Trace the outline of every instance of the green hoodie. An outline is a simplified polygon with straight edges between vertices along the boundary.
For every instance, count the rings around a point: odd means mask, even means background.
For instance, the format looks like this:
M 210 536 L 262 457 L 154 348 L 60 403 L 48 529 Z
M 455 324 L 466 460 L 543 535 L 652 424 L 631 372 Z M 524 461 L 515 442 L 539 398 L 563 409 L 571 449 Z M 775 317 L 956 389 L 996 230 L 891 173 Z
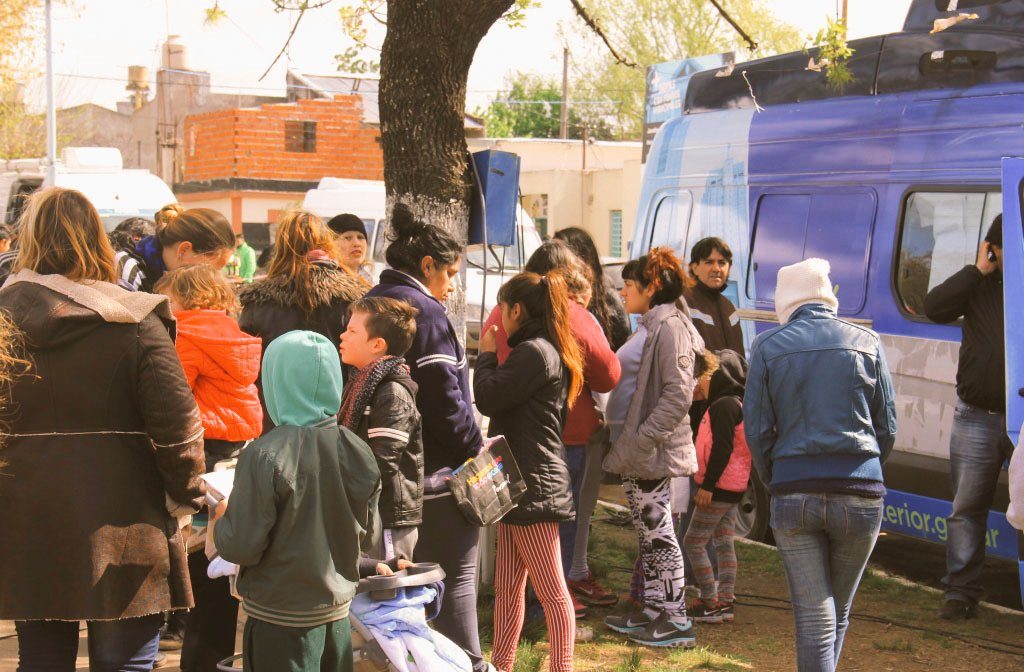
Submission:
M 227 512 L 214 526 L 214 542 L 222 557 L 241 566 L 237 587 L 247 615 L 270 623 L 294 627 L 312 627 L 345 618 L 355 591 L 361 547 L 370 548 L 380 527 L 377 512 L 381 476 L 370 448 L 346 428 L 338 426 L 335 418 L 340 406 L 342 386 L 340 363 L 334 345 L 321 335 L 306 331 L 290 331 L 271 342 L 263 359 L 262 380 L 268 411 L 278 426 L 248 446 L 241 455 Z

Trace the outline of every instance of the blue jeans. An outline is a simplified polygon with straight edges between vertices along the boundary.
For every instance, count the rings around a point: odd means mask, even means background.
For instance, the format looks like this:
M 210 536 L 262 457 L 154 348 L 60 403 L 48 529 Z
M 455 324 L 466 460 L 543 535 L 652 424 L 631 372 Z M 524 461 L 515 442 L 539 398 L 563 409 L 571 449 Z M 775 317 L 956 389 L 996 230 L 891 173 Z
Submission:
M 158 652 L 159 631 L 163 623 L 163 613 L 143 617 L 111 621 L 87 621 L 90 672 L 147 672 L 152 669 Z M 19 621 L 15 623 L 19 646 L 19 661 L 18 672 L 73 672 L 76 668 L 80 622 L 56 621 Z
M 879 533 L 883 507 L 883 498 L 867 498 L 853 495 L 797 493 L 773 497 L 771 503 L 771 524 L 787 577 L 796 623 L 798 672 L 833 672 L 838 664 L 854 595 Z
M 985 540 L 988 513 L 992 503 L 999 475 L 1005 460 L 1011 456 L 1013 449 L 1006 432 L 1005 414 L 990 413 L 959 400 L 955 412 L 950 444 L 950 464 L 954 497 L 951 517 L 947 518 L 948 531 L 947 546 L 947 575 L 941 580 L 946 590 L 946 599 L 958 599 L 974 604 L 983 598 L 984 592 L 980 582 L 985 556 Z
M 566 460 L 571 480 L 571 491 L 574 508 L 578 515 L 579 510 L 580 496 L 586 469 L 586 463 L 587 445 L 565 445 Z M 560 548 L 564 575 L 568 576 L 571 569 L 577 531 L 577 523 L 575 519 L 572 521 L 559 523 Z

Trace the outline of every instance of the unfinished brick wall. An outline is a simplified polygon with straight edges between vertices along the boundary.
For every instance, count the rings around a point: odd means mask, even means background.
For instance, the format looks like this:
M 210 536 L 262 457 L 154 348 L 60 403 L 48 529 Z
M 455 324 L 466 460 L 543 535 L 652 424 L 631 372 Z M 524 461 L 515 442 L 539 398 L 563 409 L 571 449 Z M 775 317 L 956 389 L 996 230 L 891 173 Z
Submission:
M 245 178 L 314 181 L 326 176 L 373 180 L 383 180 L 383 160 L 378 128 L 362 123 L 362 98 L 354 96 L 336 96 L 334 100 L 301 100 L 294 103 L 269 104 L 254 108 L 229 109 L 189 116 L 185 121 L 185 149 L 184 182 L 231 178 Z M 316 122 L 315 152 L 286 152 L 286 121 Z

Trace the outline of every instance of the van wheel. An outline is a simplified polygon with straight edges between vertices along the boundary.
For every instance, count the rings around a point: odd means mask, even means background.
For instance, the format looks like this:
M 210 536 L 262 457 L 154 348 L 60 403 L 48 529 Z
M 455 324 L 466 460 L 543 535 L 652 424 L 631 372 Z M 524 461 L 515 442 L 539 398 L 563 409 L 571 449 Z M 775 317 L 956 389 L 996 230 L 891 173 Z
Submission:
M 735 528 L 736 535 L 742 537 L 766 543 L 772 543 L 773 539 L 770 527 L 770 496 L 767 488 L 761 481 L 756 472 L 752 470 L 748 488 L 739 504 Z

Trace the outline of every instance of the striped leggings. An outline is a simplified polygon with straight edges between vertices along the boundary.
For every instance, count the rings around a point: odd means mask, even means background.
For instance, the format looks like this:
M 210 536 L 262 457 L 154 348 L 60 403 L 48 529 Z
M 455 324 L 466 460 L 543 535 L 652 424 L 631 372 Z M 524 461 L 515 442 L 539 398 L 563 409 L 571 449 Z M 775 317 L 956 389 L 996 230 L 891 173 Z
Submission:
M 692 566 L 696 581 L 700 587 L 702 601 L 709 604 L 717 602 L 733 603 L 737 570 L 737 560 L 734 547 L 734 519 L 739 504 L 726 502 L 712 501 L 708 506 L 695 508 L 693 516 L 684 538 L 684 549 Z M 716 587 L 714 570 L 707 551 L 707 544 L 713 537 L 718 567 L 718 583 Z
M 561 562 L 558 523 L 545 522 L 526 525 L 497 524 L 497 548 L 495 582 L 494 638 L 491 663 L 499 670 L 506 672 L 513 670 L 516 653 L 525 617 L 525 591 L 528 577 L 544 609 L 550 644 L 550 672 L 570 672 L 572 668 L 575 636 L 575 617 Z

